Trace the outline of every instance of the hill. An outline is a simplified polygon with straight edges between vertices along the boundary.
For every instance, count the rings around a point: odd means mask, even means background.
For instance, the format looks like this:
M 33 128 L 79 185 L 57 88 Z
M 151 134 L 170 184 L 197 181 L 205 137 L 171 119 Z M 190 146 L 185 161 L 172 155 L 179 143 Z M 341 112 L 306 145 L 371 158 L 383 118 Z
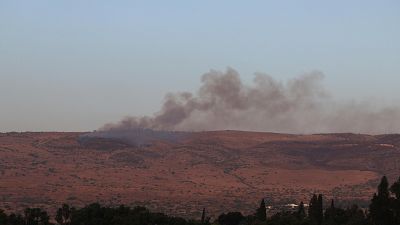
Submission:
M 0 134 L 0 207 L 9 210 L 20 210 L 27 206 L 34 206 L 53 209 L 64 203 L 80 206 L 97 201 L 107 205 L 130 204 L 140 204 L 159 211 L 184 215 L 199 216 L 204 206 L 213 214 L 225 211 L 242 210 L 253 210 L 263 196 L 267 198 L 267 205 L 296 203 L 302 200 L 307 202 L 313 192 L 323 193 L 328 198 L 362 202 L 370 200 L 381 175 L 386 175 L 393 180 L 399 175 L 400 147 L 400 135 L 323 134 L 299 135 L 236 131 L 190 132 L 175 141 L 161 140 L 152 140 L 151 144 L 136 146 L 120 140 L 101 137 L 95 137 L 82 141 L 83 133 L 44 132 L 6 133 Z

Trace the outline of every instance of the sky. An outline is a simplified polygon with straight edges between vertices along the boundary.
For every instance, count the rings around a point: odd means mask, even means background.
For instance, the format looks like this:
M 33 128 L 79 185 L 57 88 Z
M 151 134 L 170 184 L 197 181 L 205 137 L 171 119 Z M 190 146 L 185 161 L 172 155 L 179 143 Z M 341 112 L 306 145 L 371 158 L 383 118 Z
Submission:
M 194 91 L 201 85 L 200 77 L 212 69 L 224 71 L 230 66 L 240 73 L 243 81 L 251 84 L 255 72 L 267 73 L 277 80 L 284 81 L 312 71 L 324 72 L 324 87 L 339 99 L 356 100 L 370 99 L 391 104 L 398 102 L 400 94 L 400 1 L 396 0 L 349 0 L 327 1 L 308 0 L 278 1 L 210 1 L 161 1 L 45 0 L 0 0 L 0 132 L 15 131 L 90 131 L 129 115 L 137 116 L 150 115 L 158 111 L 167 92 Z

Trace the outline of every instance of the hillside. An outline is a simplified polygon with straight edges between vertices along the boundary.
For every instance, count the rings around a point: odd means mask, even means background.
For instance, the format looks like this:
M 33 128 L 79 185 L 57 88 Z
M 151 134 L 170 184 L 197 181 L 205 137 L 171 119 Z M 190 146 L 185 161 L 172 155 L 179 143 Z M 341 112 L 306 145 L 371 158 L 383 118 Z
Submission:
M 104 138 L 94 138 L 84 142 L 78 140 L 82 133 L 0 133 L 0 208 L 11 210 L 20 210 L 27 206 L 37 205 L 46 208 L 54 208 L 65 202 L 77 206 L 96 201 L 109 205 L 126 204 L 142 204 L 159 211 L 198 216 L 204 206 L 212 213 L 238 209 L 253 210 L 263 196 L 267 198 L 267 204 L 282 204 L 308 200 L 312 192 L 320 192 L 329 197 L 345 200 L 367 201 L 371 196 L 381 175 L 385 174 L 392 180 L 399 176 L 400 146 L 400 135 L 378 135 L 334 134 L 294 135 L 256 132 L 228 131 L 190 133 L 183 138 L 173 142 L 155 140 L 152 144 L 136 147 L 121 141 Z

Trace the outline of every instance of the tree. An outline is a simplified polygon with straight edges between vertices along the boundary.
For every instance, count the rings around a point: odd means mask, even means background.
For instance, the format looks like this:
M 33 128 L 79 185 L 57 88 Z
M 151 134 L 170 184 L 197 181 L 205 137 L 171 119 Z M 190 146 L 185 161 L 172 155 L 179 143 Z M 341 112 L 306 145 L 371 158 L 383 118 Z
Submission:
M 309 217 L 313 215 L 314 213 L 314 208 L 317 204 L 317 198 L 316 194 L 313 194 L 312 198 L 310 199 L 308 211 L 308 215 Z
M 332 198 L 330 207 L 326 209 L 325 214 L 325 220 L 328 221 L 333 221 L 335 216 L 336 211 L 334 203 L 334 201 Z
M 303 201 L 301 201 L 298 207 L 297 213 L 297 217 L 302 220 L 303 219 L 306 217 L 305 209 Z
M 26 208 L 24 211 L 24 216 L 25 224 L 28 225 L 48 225 L 50 224 L 49 219 L 49 217 L 46 211 L 44 211 L 39 208 Z
M 204 224 L 205 218 L 205 208 L 203 208 L 201 219 L 201 223 Z
M 311 222 L 315 224 L 316 222 L 316 214 L 318 202 L 318 199 L 316 194 L 313 194 L 313 195 L 309 203 L 308 213 L 308 217 L 309 217 Z
M 371 203 L 369 207 L 370 217 L 371 221 L 376 225 L 392 225 L 394 221 L 393 217 L 393 213 L 391 207 L 391 203 L 392 201 L 390 197 L 389 188 L 389 184 L 387 179 L 386 176 L 383 176 L 379 185 L 377 194 L 375 193 L 371 201 Z
M 321 225 L 322 224 L 323 216 L 323 207 L 322 203 L 323 201 L 321 193 L 320 195 L 319 193 L 318 198 L 316 194 L 314 194 L 311 199 L 310 202 L 308 211 L 308 215 L 310 219 L 313 224 Z
M 330 207 L 325 210 L 324 224 L 327 225 L 338 225 L 345 224 L 347 225 L 348 218 L 346 214 L 346 211 L 340 208 L 335 207 L 335 204 L 333 199 L 332 198 Z
M 365 215 L 363 211 L 357 205 L 353 205 L 345 211 L 347 220 L 346 224 L 353 225 L 363 225 L 366 223 L 365 219 Z
M 230 212 L 226 214 L 221 214 L 218 218 L 217 220 L 220 225 L 239 225 L 240 222 L 246 218 L 239 212 Z
M 395 196 L 397 200 L 400 200 L 400 178 L 399 176 L 398 180 L 391 185 L 390 190 Z
M 392 204 L 393 211 L 394 215 L 393 214 L 394 220 L 394 221 L 396 224 L 400 224 L 400 176 L 397 181 L 393 183 L 391 187 L 390 186 L 390 191 L 395 195 L 395 199 L 393 199 Z
M 378 187 L 378 196 L 386 199 L 389 199 L 389 184 L 386 176 L 383 176 L 380 183 Z
M 318 196 L 317 203 L 316 216 L 317 224 L 320 225 L 322 224 L 323 218 L 323 199 L 322 194 L 319 194 Z
M 13 213 L 8 216 L 8 225 L 25 225 L 23 217 L 19 214 L 17 215 Z
M 64 204 L 63 203 L 62 207 L 57 210 L 57 213 L 55 219 L 59 225 L 64 225 L 70 224 L 70 218 L 71 210 L 69 206 L 70 205 Z
M 256 218 L 260 221 L 266 221 L 267 217 L 266 212 L 266 205 L 264 199 L 262 199 L 259 207 L 256 212 Z
M 6 213 L 4 213 L 4 211 L 0 209 L 0 225 L 6 225 L 7 223 L 7 217 L 8 217 Z
M 290 212 L 281 211 L 283 212 L 279 212 L 271 216 L 267 223 L 269 225 L 309 225 L 306 220 L 299 220 L 296 215 Z

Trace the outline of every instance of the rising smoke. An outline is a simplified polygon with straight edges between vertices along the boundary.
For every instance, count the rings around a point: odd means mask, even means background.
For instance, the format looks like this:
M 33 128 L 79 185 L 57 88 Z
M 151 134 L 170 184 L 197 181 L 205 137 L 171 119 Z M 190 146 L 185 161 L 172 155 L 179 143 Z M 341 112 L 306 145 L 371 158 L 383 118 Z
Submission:
M 277 81 L 265 74 L 256 74 L 252 85 L 247 85 L 242 82 L 239 75 L 235 70 L 229 68 L 224 72 L 212 70 L 201 77 L 202 85 L 196 93 L 170 93 L 166 95 L 161 110 L 153 116 L 137 117 L 128 117 L 117 123 L 105 125 L 101 130 L 106 131 L 126 130 L 144 128 L 159 130 L 188 131 L 213 130 L 224 130 L 228 129 L 293 133 L 322 133 L 345 132 L 377 134 L 378 133 L 400 133 L 400 109 L 396 107 L 386 107 L 374 108 L 372 103 L 363 103 L 351 101 L 347 102 L 339 102 L 334 100 L 322 86 L 323 74 L 319 72 L 313 72 L 288 81 L 285 83 Z

